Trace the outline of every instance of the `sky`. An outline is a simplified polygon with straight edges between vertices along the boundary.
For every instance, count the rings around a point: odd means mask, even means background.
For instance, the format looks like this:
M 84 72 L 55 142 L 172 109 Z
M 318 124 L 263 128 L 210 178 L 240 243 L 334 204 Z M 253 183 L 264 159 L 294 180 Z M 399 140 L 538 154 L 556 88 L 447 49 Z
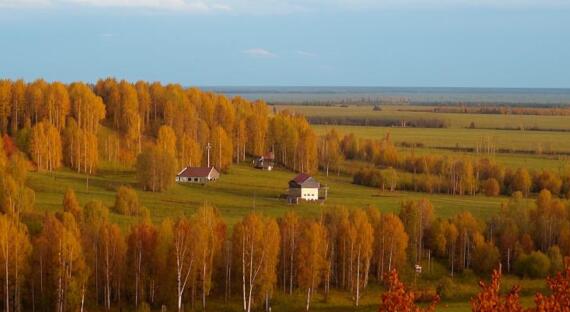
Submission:
M 33 80 L 38 78 L 68 82 L 79 80 L 91 82 L 110 76 L 120 79 L 172 82 L 195 86 L 383 86 L 428 87 L 570 88 L 570 0 L 0 0 L 0 78 Z

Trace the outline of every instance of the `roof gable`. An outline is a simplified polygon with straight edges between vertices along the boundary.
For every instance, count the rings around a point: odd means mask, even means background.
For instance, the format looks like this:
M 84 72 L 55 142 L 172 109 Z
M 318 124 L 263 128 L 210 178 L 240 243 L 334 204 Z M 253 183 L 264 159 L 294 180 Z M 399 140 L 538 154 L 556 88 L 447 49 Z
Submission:
M 290 186 L 295 187 L 314 188 L 318 188 L 320 187 L 320 183 L 311 176 L 307 174 L 303 173 L 302 173 L 298 175 L 295 178 L 289 182 Z
M 177 176 L 182 177 L 208 177 L 213 170 L 215 170 L 214 167 L 187 167 L 181 171 Z

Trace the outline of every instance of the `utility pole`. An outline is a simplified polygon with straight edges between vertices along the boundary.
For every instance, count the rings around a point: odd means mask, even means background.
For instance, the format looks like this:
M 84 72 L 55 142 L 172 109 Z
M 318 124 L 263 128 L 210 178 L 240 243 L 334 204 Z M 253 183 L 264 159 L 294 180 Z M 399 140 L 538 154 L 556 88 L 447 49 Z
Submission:
M 206 148 L 207 150 L 207 166 L 209 169 L 210 165 L 210 153 L 211 145 L 212 144 L 208 143 Z

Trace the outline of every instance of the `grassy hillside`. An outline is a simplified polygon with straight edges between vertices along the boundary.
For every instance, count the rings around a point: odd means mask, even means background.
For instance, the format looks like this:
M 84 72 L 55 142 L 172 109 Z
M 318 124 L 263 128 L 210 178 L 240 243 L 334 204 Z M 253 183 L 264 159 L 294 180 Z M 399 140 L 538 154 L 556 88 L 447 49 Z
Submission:
M 290 205 L 278 196 L 286 192 L 288 181 L 296 175 L 291 171 L 277 170 L 270 172 L 257 170 L 245 165 L 233 166 L 228 174 L 223 174 L 220 180 L 208 185 L 178 184 L 163 193 L 144 192 L 137 186 L 134 171 L 105 169 L 100 170 L 96 176 L 90 178 L 87 191 L 85 176 L 65 169 L 52 174 L 44 173 L 32 173 L 28 183 L 36 192 L 36 205 L 40 210 L 54 211 L 61 208 L 62 195 L 68 187 L 74 188 L 82 205 L 92 199 L 99 199 L 109 206 L 113 206 L 116 189 L 121 185 L 130 185 L 136 188 L 144 205 L 150 209 L 152 218 L 156 221 L 184 214 L 189 215 L 205 201 L 217 206 L 229 224 L 233 224 L 254 208 L 267 215 L 279 217 L 289 209 L 295 209 L 300 214 L 306 216 L 317 216 L 324 208 L 342 205 L 351 208 L 373 206 L 385 211 L 398 211 L 401 201 L 425 197 L 431 200 L 438 216 L 450 217 L 463 210 L 471 211 L 476 217 L 485 218 L 492 214 L 506 198 L 497 197 L 432 195 L 421 193 L 407 192 L 381 193 L 376 189 L 352 184 L 350 178 L 333 176 L 328 177 L 318 176 L 320 182 L 329 186 L 329 198 L 324 205 L 309 203 Z M 129 218 L 113 214 L 114 221 L 124 224 L 130 222 Z
M 317 216 L 324 209 L 338 205 L 343 205 L 350 208 L 372 205 L 384 211 L 398 211 L 401 201 L 426 197 L 432 200 L 437 216 L 450 217 L 463 210 L 467 210 L 480 218 L 486 218 L 492 214 L 506 198 L 489 198 L 481 196 L 453 196 L 403 192 L 381 194 L 377 189 L 352 184 L 349 177 L 332 177 L 317 176 L 320 181 L 329 186 L 329 198 L 324 205 L 314 204 L 289 205 L 278 197 L 287 189 L 287 182 L 296 174 L 281 169 L 270 172 L 257 170 L 245 164 L 234 167 L 217 182 L 204 186 L 179 183 L 164 193 L 143 192 L 136 183 L 135 172 L 131 170 L 115 170 L 107 168 L 100 169 L 96 176 L 90 178 L 87 191 L 85 177 L 67 169 L 61 170 L 53 174 L 43 173 L 31 173 L 28 184 L 36 191 L 36 207 L 41 211 L 55 211 L 60 209 L 64 191 L 69 187 L 74 188 L 82 205 L 93 199 L 101 200 L 108 206 L 113 205 L 116 187 L 125 184 L 135 187 L 144 205 L 150 209 L 153 220 L 158 222 L 167 217 L 174 217 L 184 214 L 190 215 L 203 202 L 212 203 L 220 209 L 223 216 L 230 226 L 234 224 L 243 216 L 253 209 L 260 211 L 267 215 L 279 217 L 289 209 L 294 209 L 303 216 Z M 319 293 L 313 302 L 312 311 L 377 311 L 382 289 L 379 285 L 372 285 L 364 292 L 359 309 L 354 308 L 349 292 L 333 291 L 327 303 Z M 456 278 L 453 298 L 444 300 L 437 311 L 470 311 L 469 300 L 478 290 L 476 276 L 469 275 Z M 297 291 L 292 298 L 279 292 L 273 302 L 273 311 L 304 311 L 304 295 L 303 291 Z M 544 281 L 520 280 L 514 277 L 505 277 L 505 285 L 522 283 L 527 292 L 523 294 L 523 303 L 531 303 L 534 292 L 544 287 Z M 235 293 L 228 306 L 216 295 L 210 301 L 208 310 L 241 311 L 239 294 Z M 446 274 L 442 267 L 436 274 L 419 277 L 417 287 L 435 287 Z M 134 218 L 111 214 L 112 221 L 119 223 L 125 230 Z M 408 273 L 403 272 L 405 281 L 411 285 L 413 277 Z

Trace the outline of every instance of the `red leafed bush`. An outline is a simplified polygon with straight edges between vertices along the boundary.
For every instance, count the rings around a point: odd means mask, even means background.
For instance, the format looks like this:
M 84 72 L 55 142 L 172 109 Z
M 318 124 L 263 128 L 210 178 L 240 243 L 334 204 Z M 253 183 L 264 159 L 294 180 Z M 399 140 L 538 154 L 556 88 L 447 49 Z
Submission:
M 413 292 L 406 290 L 405 285 L 400 280 L 396 270 L 392 270 L 388 275 L 387 279 L 388 283 L 388 290 L 382 296 L 382 302 L 379 308 L 378 312 L 420 312 L 424 311 L 427 312 L 435 311 L 436 306 L 439 301 L 439 297 L 436 295 L 433 299 L 432 304 L 424 309 L 420 308 L 415 305 L 415 296 Z
M 525 311 L 521 305 L 519 296 L 520 286 L 514 286 L 503 300 L 500 295 L 499 290 L 500 290 L 501 274 L 499 270 L 493 270 L 491 281 L 487 284 L 481 281 L 480 284 L 482 291 L 471 300 L 472 311 L 477 312 L 520 312 Z

